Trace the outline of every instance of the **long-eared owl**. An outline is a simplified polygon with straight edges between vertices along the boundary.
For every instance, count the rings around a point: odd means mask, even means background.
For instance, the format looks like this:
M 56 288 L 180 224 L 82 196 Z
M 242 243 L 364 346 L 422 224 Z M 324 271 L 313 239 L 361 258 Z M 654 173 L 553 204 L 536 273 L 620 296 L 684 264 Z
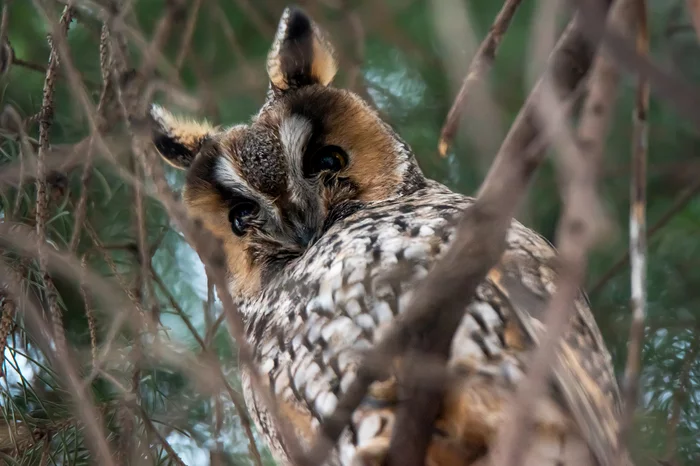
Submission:
M 154 147 L 168 163 L 187 171 L 183 198 L 191 215 L 222 240 L 231 292 L 245 317 L 245 330 L 262 380 L 306 448 L 355 377 L 361 352 L 376 342 L 407 305 L 414 285 L 445 252 L 453 238 L 460 213 L 474 201 L 424 176 L 409 145 L 357 94 L 331 86 L 337 70 L 335 54 L 325 32 L 301 10 L 289 7 L 283 14 L 267 60 L 269 91 L 264 105 L 249 123 L 219 128 L 182 119 L 153 104 L 150 113 Z M 452 342 L 448 368 L 453 373 L 426 459 L 426 465 L 474 465 L 485 457 L 508 413 L 508 403 L 527 370 L 527 360 L 536 344 L 532 329 L 541 329 L 542 314 L 554 290 L 554 248 L 540 236 L 513 219 L 507 238 L 507 251 L 479 288 L 473 302 L 465 304 L 466 312 Z M 524 464 L 544 466 L 608 465 L 611 452 L 616 451 L 621 401 L 610 358 L 583 293 L 577 298 L 571 325 L 559 348 L 557 368 L 549 378 L 549 389 L 535 404 L 533 429 Z M 388 450 L 397 404 L 411 401 L 397 399 L 396 378 L 375 382 L 333 451 L 330 465 L 381 464 Z M 289 463 L 289 450 L 247 374 L 243 374 L 244 396 L 253 419 L 279 463 Z

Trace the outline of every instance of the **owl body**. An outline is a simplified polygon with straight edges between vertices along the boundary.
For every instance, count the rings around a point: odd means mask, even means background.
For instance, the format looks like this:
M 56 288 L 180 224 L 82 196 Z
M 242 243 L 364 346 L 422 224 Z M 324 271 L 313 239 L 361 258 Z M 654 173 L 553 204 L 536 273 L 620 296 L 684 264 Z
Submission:
M 244 394 L 252 419 L 280 464 L 290 464 L 291 450 L 265 400 L 271 394 L 281 417 L 287 420 L 304 447 L 308 447 L 357 374 L 359 359 L 396 322 L 411 300 L 414 287 L 450 247 L 460 215 L 473 201 L 424 176 L 409 145 L 357 94 L 330 86 L 337 69 L 333 50 L 320 28 L 299 9 L 285 9 L 266 64 L 271 87 L 264 105 L 249 123 L 224 128 L 183 120 L 155 105 L 149 114 L 154 146 L 168 163 L 187 171 L 183 197 L 189 213 L 222 240 L 230 290 L 244 316 L 246 337 L 253 350 L 260 386 L 251 384 L 251 374 L 242 373 Z M 507 250 L 479 287 L 452 340 L 448 364 L 449 383 L 425 462 L 431 466 L 477 465 L 484 462 L 511 409 L 510 402 L 543 332 L 543 313 L 554 291 L 556 251 L 539 235 L 513 220 L 507 236 Z M 618 451 L 620 399 L 611 361 L 583 294 L 578 295 L 569 328 L 559 346 L 546 392 L 534 404 L 532 437 L 523 464 L 543 466 L 608 466 Z M 335 446 L 328 465 L 380 465 L 387 454 L 398 404 L 412 402 L 398 397 L 402 364 L 427 362 L 397 360 L 377 362 L 388 366 L 391 377 L 375 382 Z
M 337 402 L 353 381 L 362 352 L 372 347 L 406 307 L 415 285 L 447 249 L 453 238 L 459 215 L 473 200 L 430 180 L 425 186 L 404 197 L 368 205 L 335 225 L 303 256 L 286 266 L 253 300 L 240 302 L 247 319 L 246 334 L 254 349 L 259 374 L 288 417 L 295 419 L 296 433 L 308 447 L 322 419 L 332 414 Z M 478 288 L 476 300 L 466 307 L 466 312 L 453 340 L 448 365 L 457 382 L 449 389 L 442 415 L 437 423 L 431 464 L 471 464 L 480 458 L 508 412 L 504 409 L 524 371 L 525 360 L 534 346 L 518 319 L 536 319 L 553 290 L 552 247 L 538 235 L 514 220 L 507 238 L 506 258 Z M 375 383 L 328 464 L 347 465 L 358 464 L 358 451 L 368 458 L 388 447 L 397 403 L 395 379 Z M 548 393 L 536 406 L 535 420 L 541 433 L 530 459 L 538 464 L 592 465 L 596 462 L 581 433 L 572 427 L 567 407 Z M 576 325 L 587 332 L 585 344 L 592 357 L 590 378 L 596 377 L 614 406 L 617 395 L 613 373 L 595 374 L 593 369 L 610 368 L 610 360 L 582 295 L 577 302 Z M 263 402 L 257 397 L 246 378 L 245 393 L 247 403 L 280 459 L 288 454 Z M 513 309 L 510 292 L 526 295 L 532 306 Z M 522 288 L 518 289 L 508 281 L 514 279 Z

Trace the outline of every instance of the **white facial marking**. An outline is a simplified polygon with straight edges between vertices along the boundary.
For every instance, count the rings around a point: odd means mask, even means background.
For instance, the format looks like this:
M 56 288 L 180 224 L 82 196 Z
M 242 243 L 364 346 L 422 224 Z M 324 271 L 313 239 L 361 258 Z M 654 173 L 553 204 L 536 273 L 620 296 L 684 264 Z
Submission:
M 271 201 L 250 188 L 246 180 L 241 175 L 228 157 L 219 157 L 216 163 L 215 172 L 215 176 L 218 181 L 225 186 L 234 189 L 247 198 L 253 199 L 270 212 L 274 212 L 274 207 Z
M 303 180 L 302 161 L 307 144 L 312 132 L 312 123 L 307 119 L 298 115 L 294 115 L 283 120 L 279 128 L 280 139 L 283 149 L 289 163 L 289 173 L 288 178 L 289 186 L 293 187 L 298 186 L 299 181 Z M 290 193 L 292 202 L 300 202 L 299 195 L 296 189 L 292 189 Z
M 215 171 L 217 180 L 228 187 L 244 188 L 246 191 L 247 184 L 227 157 L 219 157 L 216 162 L 216 166 Z
M 293 159 L 300 160 L 303 155 L 304 150 L 312 131 L 312 126 L 309 120 L 301 116 L 294 115 L 283 120 L 280 126 L 280 138 L 284 151 L 288 158 Z

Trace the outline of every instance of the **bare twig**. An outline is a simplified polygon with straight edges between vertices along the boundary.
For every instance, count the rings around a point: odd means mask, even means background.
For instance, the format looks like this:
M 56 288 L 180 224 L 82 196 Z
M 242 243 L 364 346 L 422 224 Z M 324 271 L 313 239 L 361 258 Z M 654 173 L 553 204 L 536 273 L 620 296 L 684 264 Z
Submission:
M 133 184 L 133 192 L 136 214 L 134 218 L 134 230 L 137 240 L 138 255 L 137 259 L 140 267 L 137 278 L 136 286 L 141 305 L 143 309 L 154 309 L 152 299 L 153 298 L 148 292 L 148 298 L 143 298 L 146 291 L 146 282 L 149 281 L 150 272 L 151 256 L 147 236 L 147 230 L 144 212 L 144 196 L 142 183 L 138 182 Z M 140 165 L 135 159 L 137 155 L 133 154 L 130 163 L 134 177 L 138 180 L 140 177 Z M 151 315 L 151 319 L 155 325 L 158 320 L 158 316 Z
M 132 407 L 131 409 L 138 412 L 140 418 L 144 423 L 149 433 L 158 439 L 169 457 L 176 466 L 187 466 L 175 451 L 167 440 L 154 425 L 146 411 L 141 406 Z
M 114 161 L 114 155 L 106 144 L 99 130 L 99 124 L 95 115 L 94 109 L 92 101 L 85 90 L 85 83 L 81 78 L 80 74 L 74 65 L 71 58 L 66 41 L 65 34 L 65 30 L 62 34 L 61 22 L 54 29 L 52 45 L 52 50 L 60 59 L 69 85 L 74 95 L 83 109 L 90 129 L 91 135 L 95 140 L 101 153 L 105 155 L 112 161 Z M 47 22 L 51 20 L 38 1 L 38 0 L 33 0 L 37 8 Z M 41 111 L 39 117 L 43 118 L 43 114 Z M 84 142 L 89 145 L 89 139 Z M 121 170 L 119 173 L 123 174 Z M 53 81 L 55 81 L 55 75 Z
M 151 258 L 147 240 L 147 232 L 144 214 L 143 187 L 141 180 L 142 164 L 136 159 L 141 158 L 141 151 L 132 150 L 130 162 L 132 172 L 137 182 L 133 184 L 136 211 L 135 228 L 139 253 L 138 261 L 141 269 L 139 276 L 139 288 L 141 298 L 146 291 L 145 282 L 149 279 Z M 186 14 L 184 3 L 180 0 L 171 0 L 167 5 L 166 11 L 158 24 L 153 38 L 148 48 L 148 53 L 141 67 L 141 76 L 146 79 L 150 79 L 154 71 L 155 57 L 162 50 L 171 34 L 174 25 Z M 140 116 L 145 106 L 137 104 L 129 98 L 135 96 L 142 96 L 146 89 L 145 84 L 142 88 L 135 88 L 125 97 L 127 90 L 118 85 L 118 98 L 128 127 L 131 116 Z M 189 46 L 201 2 L 196 2 L 193 13 L 183 38 L 182 49 L 186 51 Z M 154 305 L 153 298 L 149 293 L 147 307 L 154 309 L 150 319 L 155 323 L 158 319 L 157 309 Z M 142 306 L 147 302 L 142 299 Z
M 186 15 L 186 13 L 183 0 L 171 0 L 165 4 L 167 7 L 165 13 L 160 19 L 156 27 L 151 41 L 144 52 L 145 56 L 140 69 L 140 74 L 142 77 L 149 78 L 155 69 L 157 59 L 161 51 L 167 42 L 174 25 Z
M 699 39 L 700 39 L 700 0 L 686 0 L 688 9 L 692 20 L 693 26 Z
M 31 62 L 18 57 L 14 57 L 12 64 L 33 71 L 35 71 L 39 73 L 46 74 L 47 70 L 47 66 L 36 63 Z M 97 84 L 91 80 L 85 79 L 85 84 L 91 87 L 95 87 Z M 59 71 L 56 74 L 57 78 L 65 78 L 65 75 Z M 40 117 L 40 114 L 35 117 Z M 31 118 L 30 121 L 34 121 Z
M 94 228 L 89 222 L 84 222 L 84 228 L 94 245 L 102 254 L 104 260 L 113 274 L 121 288 L 124 292 L 142 319 L 147 319 L 146 314 L 137 295 L 133 291 L 119 270 L 115 262 L 102 246 L 102 242 Z
M 88 323 L 88 327 L 90 336 L 91 348 L 91 364 L 94 369 L 97 363 L 97 337 L 96 320 L 94 315 L 94 311 L 92 307 L 91 297 L 90 297 L 85 284 L 85 275 L 87 267 L 87 255 L 83 255 L 81 262 L 81 273 L 80 287 L 81 293 L 85 306 L 85 312 Z
M 212 21 L 220 22 L 220 26 L 230 48 L 233 53 L 237 63 L 241 65 L 247 73 L 251 73 L 251 68 L 247 60 L 243 49 L 233 29 L 227 19 L 225 13 L 218 0 L 207 0 L 209 5 L 209 9 Z
M 602 15 L 600 5 L 595 2 L 579 2 L 580 10 L 580 15 L 585 24 L 584 32 L 590 40 L 598 40 L 602 38 L 604 43 L 620 66 L 624 69 L 647 79 L 650 85 L 650 91 L 673 105 L 680 115 L 684 116 L 695 125 L 700 125 L 700 113 L 696 111 L 700 106 L 700 90 L 683 78 L 655 64 L 647 57 L 639 54 L 632 43 L 625 40 L 617 31 L 603 31 L 603 26 L 600 19 Z
M 16 196 L 10 219 L 14 219 L 18 216 L 21 205 L 23 187 L 25 179 L 25 160 L 32 157 L 34 153 L 33 147 L 30 143 L 22 123 L 21 117 L 13 107 L 8 106 L 3 109 L 3 114 L 10 119 L 17 133 L 20 144 L 19 159 L 19 167 L 17 179 Z
M 57 48 L 64 62 L 69 82 L 74 93 L 78 96 L 87 116 L 91 129 L 91 136 L 87 143 L 89 148 L 93 141 L 97 142 L 102 150 L 109 155 L 112 162 L 114 162 L 114 158 L 105 144 L 101 134 L 99 122 L 84 91 L 78 74 L 70 60 L 63 41 L 57 41 Z M 160 22 L 154 39 L 148 49 L 147 55 L 142 66 L 142 74 L 147 75 L 153 71 L 152 59 L 156 56 L 166 38 L 178 11 L 178 7 L 173 3 Z M 108 62 L 117 63 L 121 66 L 124 64 L 114 54 L 114 49 L 109 47 L 112 53 L 108 53 L 107 47 L 110 43 L 110 31 L 105 20 L 103 24 L 103 43 L 106 47 L 101 50 L 101 62 L 105 89 L 110 82 L 118 83 L 118 77 Z M 145 322 L 150 329 L 154 328 L 152 321 L 147 316 L 139 299 L 124 281 L 120 279 L 120 284 L 140 317 L 140 322 Z M 120 86 L 115 86 L 121 106 L 122 114 L 128 124 L 129 112 L 122 96 Z M 94 229 L 86 223 L 86 230 L 97 247 L 103 250 L 102 243 Z M 121 277 L 109 254 L 104 253 L 104 259 L 117 278 Z M 140 185 L 140 180 L 128 171 L 118 170 L 121 174 L 131 181 L 134 186 Z M 116 44 L 120 41 L 118 36 Z M 148 248 L 142 248 L 144 252 Z
M 249 453 L 252 457 L 253 461 L 256 466 L 262 466 L 262 458 L 255 442 L 250 420 L 250 419 L 245 409 L 245 402 L 241 396 L 236 392 L 233 389 L 229 383 L 224 378 L 223 382 L 236 411 L 238 415 L 248 441 L 248 449 Z
M 475 13 L 468 3 L 461 0 L 430 0 L 432 20 L 440 49 L 441 66 L 449 84 L 449 94 L 455 96 L 461 91 L 470 67 L 479 57 L 478 53 L 484 38 L 476 26 L 479 22 Z M 464 137 L 472 148 L 469 158 L 475 161 L 475 175 L 483 176 L 487 170 L 508 129 L 503 120 L 503 113 L 493 94 L 487 70 L 484 76 L 470 81 L 468 93 L 468 104 L 463 105 L 460 109 L 462 115 L 454 129 L 455 136 L 464 131 Z M 455 160 L 465 159 L 457 152 L 451 151 Z M 436 150 L 438 157 L 447 158 L 447 153 L 443 155 Z M 439 149 L 437 140 L 435 149 Z
M 12 64 L 30 70 L 35 71 L 39 73 L 46 74 L 47 70 L 46 66 L 28 61 L 17 57 L 14 57 Z M 95 87 L 97 84 L 94 82 L 86 79 L 85 84 L 91 87 Z M 33 117 L 29 118 L 28 122 L 32 122 L 39 118 L 41 114 L 38 114 Z M 65 78 L 65 75 L 59 71 L 56 74 L 57 78 Z
M 163 280 L 154 268 L 152 264 L 149 264 L 150 274 L 154 281 L 165 295 L 170 304 L 180 317 L 198 344 L 204 349 L 207 347 L 204 340 L 200 336 L 196 329 L 190 320 L 187 314 L 177 302 L 175 298 L 167 287 Z
M 692 185 L 684 189 L 672 203 L 664 214 L 648 229 L 645 239 L 645 245 L 657 233 L 663 229 L 678 214 L 700 193 L 700 179 L 695 181 Z M 589 295 L 594 295 L 601 291 L 612 278 L 623 269 L 626 265 L 630 264 L 630 254 L 628 250 L 602 275 L 590 289 Z
M 124 400 L 124 404 L 128 406 L 132 403 L 137 404 L 141 407 L 141 370 L 143 358 L 143 349 L 141 329 L 137 329 L 133 334 L 129 359 L 131 364 L 132 370 L 128 392 L 123 394 Z M 138 444 L 135 440 L 133 434 L 123 437 L 124 452 L 134 455 L 132 452 Z M 135 431 L 137 426 L 134 417 L 126 416 L 124 418 L 127 423 L 123 426 L 128 430 Z M 137 286 L 142 283 L 139 276 L 136 281 Z M 144 419 L 143 422 L 148 427 L 149 420 Z M 140 274 L 140 270 L 137 274 Z
M 222 380 L 225 380 L 222 373 L 221 375 L 220 373 L 219 378 L 220 376 Z M 245 423 L 246 421 L 246 419 L 245 418 L 241 418 L 242 422 Z M 90 229 L 88 232 L 88 233 L 94 235 L 94 231 L 93 233 Z M 89 224 L 86 224 L 88 228 L 89 230 Z M 227 388 L 230 389 L 230 387 Z M 218 365 L 217 368 L 218 370 Z M 65 265 L 64 266 L 65 268 Z M 180 357 L 181 359 L 181 356 Z
M 44 74 L 47 72 L 47 68 L 45 66 L 27 61 L 20 58 L 15 57 L 13 64 L 24 68 Z
M 631 201 L 630 212 L 630 241 L 629 250 L 631 261 L 631 296 L 632 318 L 623 386 L 625 408 L 621 424 L 620 440 L 622 443 L 631 426 L 637 402 L 641 355 L 644 333 L 644 324 L 646 304 L 646 187 L 648 135 L 647 119 L 649 104 L 649 83 L 643 76 L 638 79 L 635 109 L 633 118 L 632 163 Z M 637 21 L 636 30 L 637 52 L 647 57 L 649 51 L 649 36 L 646 0 L 635 0 Z
M 0 65 L 0 74 L 3 74 L 10 69 L 13 64 L 18 64 L 13 52 L 12 48 L 7 37 L 7 33 L 9 21 L 9 6 L 12 0 L 6 0 L 2 7 L 0 19 L 0 56 L 2 62 Z M 1 56 L 3 52 L 6 53 L 4 57 Z
M 266 21 L 260 14 L 251 2 L 250 0 L 234 0 L 238 6 L 246 15 L 257 29 L 260 34 L 264 37 L 271 37 L 275 33 L 274 26 Z
M 495 59 L 498 47 L 514 15 L 522 0 L 506 0 L 489 31 L 488 35 L 481 44 L 472 61 L 466 76 L 449 112 L 441 132 L 438 150 L 441 156 L 445 157 L 459 126 L 459 120 L 469 93 L 475 83 L 479 81 L 488 70 Z
M 45 78 L 40 123 L 39 137 L 40 145 L 37 163 L 37 204 L 35 217 L 37 236 L 37 244 L 39 252 L 39 264 L 45 287 L 45 292 L 53 324 L 53 331 L 59 353 L 65 348 L 65 338 L 61 313 L 58 303 L 54 283 L 47 271 L 47 259 L 44 253 L 46 234 L 46 224 L 48 213 L 49 194 L 47 183 L 47 173 L 44 162 L 50 145 L 49 134 L 53 122 L 55 82 L 59 64 L 59 54 L 55 47 L 54 40 L 49 35 L 50 49 L 49 62 Z M 72 17 L 73 11 L 71 6 L 65 6 L 59 22 L 58 34 L 65 38 Z
M 223 443 L 221 440 L 221 430 L 223 426 L 223 407 L 221 397 L 218 393 L 214 398 L 213 402 L 214 408 L 212 414 L 212 421 L 215 441 L 215 445 L 212 451 L 210 451 L 210 466 L 223 466 Z
M 77 248 L 80 238 L 80 234 L 87 210 L 87 202 L 88 190 L 93 171 L 92 163 L 94 154 L 95 135 L 90 135 L 81 178 L 81 194 L 75 212 L 75 217 L 73 230 L 69 245 L 69 250 L 75 252 Z M 106 123 L 105 119 L 101 118 L 108 94 L 111 75 L 110 68 L 112 64 L 110 57 L 110 34 L 106 23 L 102 26 L 100 42 L 100 66 L 103 84 L 96 111 L 99 120 L 98 125 L 98 131 L 103 130 Z
M 233 389 L 228 382 L 222 372 L 220 372 L 221 382 L 226 389 L 239 416 L 243 428 L 249 441 L 249 451 L 253 458 L 256 465 L 261 466 L 262 460 L 253 436 L 252 430 L 248 416 L 244 408 L 245 405 L 243 401 Z M 187 317 L 186 313 L 182 310 L 168 290 L 165 284 L 155 271 L 150 265 L 150 272 L 154 279 L 161 289 L 166 295 L 171 304 L 176 310 L 192 334 L 204 353 L 212 353 L 208 343 L 203 340 L 199 337 L 198 333 Z
M 189 243 L 193 246 L 208 269 L 208 275 L 215 277 L 215 283 L 223 303 L 226 317 L 229 321 L 231 331 L 238 344 L 240 359 L 244 367 L 250 375 L 255 387 L 261 387 L 250 349 L 247 345 L 243 329 L 243 320 L 232 299 L 225 278 L 226 274 L 218 258 L 222 257 L 219 242 L 204 231 L 202 226 L 194 224 L 180 205 L 174 202 L 175 197 L 166 182 L 162 170 L 157 161 L 152 161 L 148 150 L 136 136 L 130 123 L 132 117 L 140 117 L 143 108 L 134 109 L 136 114 L 132 113 L 126 105 L 120 88 L 117 88 L 118 100 L 126 117 L 126 123 L 130 130 L 132 148 L 133 152 L 139 159 L 147 177 L 155 181 L 156 190 L 169 215 L 182 230 Z M 268 396 L 263 398 L 274 418 L 278 419 L 278 423 L 282 428 L 282 432 L 293 451 L 301 452 L 296 438 L 284 420 L 280 420 L 276 412 L 274 401 Z M 259 461 L 260 456 L 254 443 L 251 430 L 249 438 L 251 442 L 250 449 Z M 238 408 L 245 429 L 246 420 L 245 415 L 239 404 Z M 224 385 L 231 389 L 222 373 L 219 373 Z M 199 344 L 203 344 L 202 340 L 198 339 Z M 233 399 L 235 405 L 237 400 Z
M 225 318 L 226 313 L 222 312 L 212 324 L 208 329 L 206 334 L 204 338 L 205 343 L 210 344 L 211 340 L 215 337 L 216 333 L 223 322 Z
M 188 13 L 188 17 L 182 37 L 180 48 L 175 63 L 175 67 L 177 70 L 181 70 L 184 64 L 184 62 L 190 51 L 192 38 L 199 15 L 199 10 L 201 6 L 202 0 L 194 0 L 192 10 Z
M 4 373 L 3 372 L 4 356 L 8 337 L 14 328 L 14 317 L 17 306 L 12 298 L 7 294 L 3 293 L 0 297 L 2 301 L 1 308 L 2 312 L 2 316 L 0 319 L 0 374 Z
M 528 56 L 526 70 L 526 81 L 528 85 L 533 84 L 538 79 L 545 69 L 548 58 L 556 42 L 559 29 L 558 19 L 565 7 L 565 1 L 559 0 L 538 0 L 536 9 L 532 12 L 531 31 L 531 38 L 528 44 Z M 547 115 L 540 115 L 540 117 L 547 118 Z M 547 128 L 552 128 L 548 123 Z M 564 126 L 568 126 L 567 120 Z
M 135 227 L 137 239 L 138 259 L 140 266 L 138 285 L 138 297 L 125 287 L 131 301 L 139 312 L 142 322 L 146 323 L 149 330 L 155 334 L 157 320 L 156 307 L 152 306 L 154 312 L 150 314 L 145 313 L 142 297 L 145 290 L 144 284 L 150 276 L 151 251 L 147 243 L 147 235 L 144 215 L 143 196 L 143 185 L 139 174 L 142 166 L 143 150 L 136 142 L 131 125 L 131 120 L 145 111 L 145 100 L 143 95 L 147 86 L 141 81 L 126 88 L 120 84 L 116 71 L 112 70 L 112 77 L 120 110 L 129 133 L 132 149 L 130 174 L 132 178 L 136 208 Z M 155 69 L 155 60 L 168 38 L 175 22 L 181 18 L 183 5 L 181 0 L 175 0 L 169 3 L 165 13 L 158 22 L 154 36 L 147 49 L 146 55 L 140 70 L 140 76 L 145 79 L 150 78 Z M 132 384 L 136 389 L 140 377 L 137 363 L 132 380 Z M 135 348 L 139 353 L 140 336 L 137 331 L 135 338 Z M 91 235 L 96 244 L 100 244 L 94 231 Z M 105 254 L 106 259 L 110 256 Z
M 48 465 L 48 463 L 51 451 L 51 447 L 52 433 L 48 433 L 45 438 L 43 444 L 43 449 L 39 464 L 40 466 L 44 466 Z
M 221 430 L 223 426 L 223 407 L 221 393 L 214 394 L 212 402 L 213 406 L 211 423 L 214 433 L 215 442 L 213 450 L 210 451 L 210 462 L 211 466 L 222 466 L 223 462 L 223 443 L 221 440 Z M 204 304 L 204 318 L 206 330 L 206 335 L 211 331 L 213 319 L 213 307 L 215 299 L 214 292 L 214 287 L 211 276 L 207 275 L 207 298 Z M 207 340 L 206 344 L 203 340 L 201 345 L 211 353 L 212 349 Z M 255 442 L 253 437 L 249 437 L 249 453 L 252 453 L 251 448 Z

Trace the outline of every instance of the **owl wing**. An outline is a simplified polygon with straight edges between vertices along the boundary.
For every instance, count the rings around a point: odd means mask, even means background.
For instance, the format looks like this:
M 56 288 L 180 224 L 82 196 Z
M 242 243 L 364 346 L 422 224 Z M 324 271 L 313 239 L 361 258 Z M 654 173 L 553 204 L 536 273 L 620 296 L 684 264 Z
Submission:
M 278 399 L 283 413 L 291 420 L 304 446 L 308 445 L 320 423 L 334 408 L 355 377 L 361 353 L 381 337 L 410 300 L 413 286 L 445 251 L 453 238 L 456 219 L 470 200 L 458 195 L 441 194 L 433 199 L 426 195 L 404 200 L 401 206 L 392 205 L 367 209 L 360 218 L 328 234 L 314 248 L 314 254 L 306 254 L 258 301 L 249 305 L 248 336 L 255 346 L 259 367 L 271 393 Z M 434 464 L 462 464 L 458 458 L 476 459 L 487 446 L 503 419 L 505 402 L 513 391 L 516 374 L 525 371 L 526 355 L 537 341 L 537 326 L 553 288 L 554 271 L 546 265 L 555 253 L 541 237 L 514 222 L 508 238 L 508 249 L 501 263 L 479 288 L 453 341 L 450 365 L 463 375 L 447 396 L 445 412 L 436 424 L 436 442 L 450 446 L 430 448 Z M 616 427 L 615 409 L 618 397 L 608 355 L 585 302 L 578 303 L 575 324 L 565 337 L 552 385 L 561 398 L 549 404 L 560 418 L 571 414 L 597 456 L 608 447 Z M 395 378 L 374 383 L 363 404 L 353 415 L 353 422 L 340 441 L 332 464 L 350 464 L 359 456 L 378 461 L 388 446 L 397 403 Z M 254 418 L 280 458 L 290 453 L 255 395 L 249 393 L 246 397 L 253 405 Z M 519 337 L 513 338 L 512 323 L 516 323 Z
M 566 407 L 594 453 L 600 465 L 605 466 L 611 463 L 618 450 L 620 426 L 619 421 L 622 410 L 621 400 L 611 358 L 590 309 L 589 301 L 582 292 L 576 298 L 569 328 L 565 333 L 559 348 L 551 382 L 555 393 L 562 405 Z M 555 292 L 555 274 L 553 269 L 554 249 L 543 237 L 515 222 L 509 235 L 509 247 L 496 269 L 498 273 L 489 275 L 489 280 L 511 303 L 513 316 L 530 341 L 537 344 L 544 329 L 543 321 L 548 301 Z

